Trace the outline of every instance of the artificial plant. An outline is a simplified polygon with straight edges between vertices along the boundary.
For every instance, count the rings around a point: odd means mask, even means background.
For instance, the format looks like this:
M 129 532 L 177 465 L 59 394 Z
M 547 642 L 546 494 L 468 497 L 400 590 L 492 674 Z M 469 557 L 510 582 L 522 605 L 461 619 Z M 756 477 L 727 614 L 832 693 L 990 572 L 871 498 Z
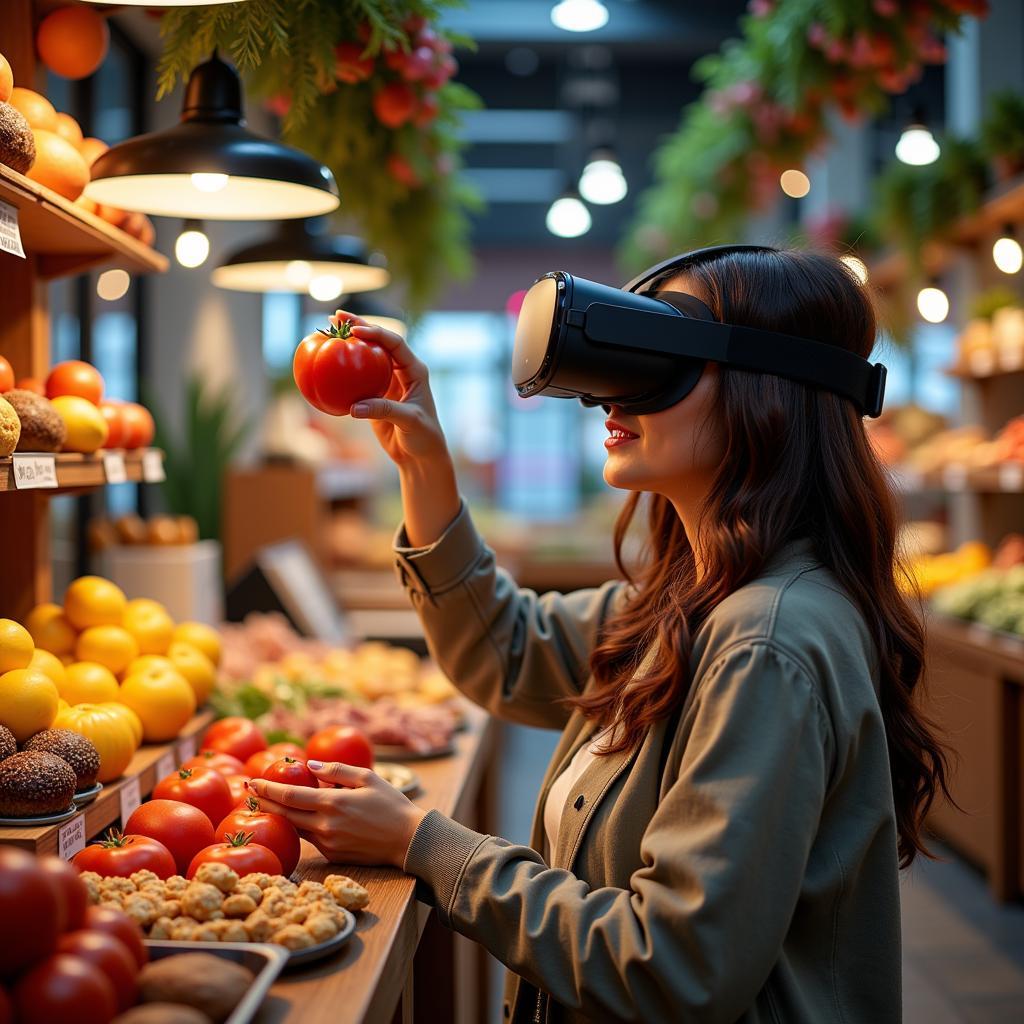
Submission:
M 989 99 L 989 108 L 982 122 L 981 131 L 982 142 L 986 152 L 1000 178 L 1009 178 L 1024 171 L 1024 95 L 1011 90 L 993 93 Z

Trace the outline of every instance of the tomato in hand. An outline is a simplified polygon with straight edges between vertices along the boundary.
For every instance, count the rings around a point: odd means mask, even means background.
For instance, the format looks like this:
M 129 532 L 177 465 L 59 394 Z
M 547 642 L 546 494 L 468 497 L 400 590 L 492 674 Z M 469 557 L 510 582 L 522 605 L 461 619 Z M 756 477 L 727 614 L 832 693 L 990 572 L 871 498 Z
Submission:
M 188 869 L 186 877 L 192 879 L 200 866 L 205 863 L 225 863 L 240 876 L 251 873 L 263 872 L 273 875 L 282 873 L 282 865 L 275 853 L 266 847 L 252 842 L 252 834 L 238 833 L 226 835 L 226 841 L 206 847 L 195 856 Z
M 285 757 L 270 765 L 263 773 L 262 778 L 271 781 L 289 785 L 302 786 L 313 788 L 319 788 L 319 781 L 303 760 L 290 757 Z
M 11 390 L 15 385 L 15 380 L 12 366 L 8 360 L 4 357 L 0 355 L 0 393 Z
M 38 864 L 59 890 L 61 908 L 62 912 L 59 931 L 71 931 L 82 927 L 89 902 L 88 892 L 77 871 L 70 862 L 58 856 L 48 855 L 39 858 Z
M 93 932 L 102 932 L 113 936 L 123 943 L 132 955 L 140 968 L 148 961 L 148 951 L 143 941 L 143 934 L 139 925 L 125 913 L 111 908 L 92 905 L 87 909 L 84 928 Z
M 107 977 L 114 989 L 118 1012 L 123 1012 L 135 1004 L 138 988 L 136 978 L 139 968 L 131 951 L 117 938 L 107 933 L 82 929 L 63 934 L 58 943 L 58 952 L 80 957 Z
M 127 402 L 121 405 L 120 413 L 123 430 L 122 446 L 127 449 L 134 449 L 150 446 L 155 433 L 155 424 L 152 416 L 146 408 L 137 403 Z
M 94 366 L 79 360 L 69 360 L 57 364 L 51 371 L 46 381 L 46 396 L 50 399 L 67 395 L 82 397 L 97 406 L 102 398 L 104 380 Z
M 54 1024 L 54 1022 L 73 1021 L 77 1024 L 108 1024 L 117 1013 L 117 1001 L 114 988 L 107 976 L 79 957 L 64 953 L 58 953 L 43 960 L 21 976 L 12 990 L 15 1018 L 21 1024 Z
M 145 869 L 152 870 L 160 879 L 166 879 L 177 872 L 174 858 L 163 843 L 143 835 L 125 834 L 113 828 L 108 831 L 106 838 L 90 845 L 74 856 L 72 863 L 80 872 L 93 871 L 104 877 L 128 877 L 137 871 Z
M 325 763 L 338 762 L 359 767 L 372 768 L 374 763 L 373 748 L 368 738 L 359 730 L 350 726 L 331 726 L 320 730 L 313 734 L 307 742 L 306 753 L 307 759 L 318 760 Z
M 230 789 L 223 775 L 210 768 L 182 768 L 160 780 L 154 788 L 152 795 L 154 799 L 181 801 L 199 809 L 206 815 L 212 825 L 220 821 L 234 806 Z
M 340 416 L 349 414 L 352 405 L 360 400 L 381 397 L 387 392 L 392 376 L 392 363 L 389 353 L 381 346 L 351 336 L 351 323 L 340 311 L 330 318 L 330 331 L 319 330 L 305 337 L 296 350 L 293 362 L 293 375 L 299 390 L 311 405 L 327 414 Z
M 203 749 L 199 753 L 185 761 L 180 767 L 184 768 L 207 767 L 227 776 L 246 772 L 243 761 L 233 755 L 212 749 Z
M 219 835 L 243 833 L 252 835 L 252 841 L 271 850 L 279 858 L 283 875 L 290 875 L 297 865 L 301 851 L 300 837 L 294 825 L 283 816 L 262 810 L 259 800 L 250 796 L 243 805 L 238 807 L 221 822 L 215 831 Z
M 36 858 L 24 850 L 11 846 L 0 846 L 0 951 L 0 975 L 14 974 L 53 952 L 64 916 L 57 885 L 40 866 Z
M 211 821 L 202 809 L 179 800 L 163 799 L 156 798 L 144 802 L 134 811 L 125 824 L 125 828 L 129 833 L 145 836 L 160 842 L 167 848 L 174 860 L 177 873 L 183 874 L 197 852 L 214 842 L 216 838 Z
M 202 742 L 202 749 L 210 749 L 229 754 L 243 762 L 253 754 L 267 748 L 267 742 L 260 730 L 250 719 L 238 716 L 230 716 L 213 723 L 207 731 Z

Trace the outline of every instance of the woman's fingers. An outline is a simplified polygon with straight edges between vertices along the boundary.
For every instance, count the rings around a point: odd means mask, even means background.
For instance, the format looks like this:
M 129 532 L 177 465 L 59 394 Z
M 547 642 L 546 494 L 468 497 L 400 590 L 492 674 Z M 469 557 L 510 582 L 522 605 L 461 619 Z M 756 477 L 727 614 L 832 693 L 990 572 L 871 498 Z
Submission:
M 316 810 L 322 807 L 322 801 L 319 797 L 320 790 L 305 786 L 295 786 L 259 779 L 251 779 L 248 784 L 249 789 L 262 799 L 270 800 L 284 807 L 301 810 Z
M 397 334 L 384 328 L 363 323 L 356 324 L 353 318 L 352 336 L 378 344 L 389 352 L 398 375 L 409 381 L 426 380 L 428 375 L 427 367 L 413 352 L 405 340 Z
M 361 788 L 372 786 L 378 777 L 372 770 L 339 762 L 322 763 L 315 761 L 308 761 L 307 765 L 318 778 L 345 788 Z
M 262 811 L 279 815 L 290 821 L 298 830 L 316 834 L 323 824 L 322 816 L 319 812 L 306 810 L 299 810 L 276 802 L 266 798 L 260 798 L 260 806 Z
M 424 417 L 421 409 L 414 405 L 388 398 L 374 398 L 360 401 L 351 407 L 351 417 L 358 419 L 383 420 L 391 423 L 400 430 L 411 431 L 424 427 Z

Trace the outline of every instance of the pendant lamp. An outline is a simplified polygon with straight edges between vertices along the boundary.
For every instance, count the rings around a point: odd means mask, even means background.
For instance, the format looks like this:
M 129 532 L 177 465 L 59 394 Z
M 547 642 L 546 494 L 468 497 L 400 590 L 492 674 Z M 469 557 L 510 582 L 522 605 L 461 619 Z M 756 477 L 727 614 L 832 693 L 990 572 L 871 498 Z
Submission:
M 344 293 L 367 291 L 384 287 L 390 282 L 390 274 L 381 260 L 369 255 L 362 240 L 352 236 L 334 236 L 327 234 L 323 219 L 301 222 L 293 221 L 281 224 L 269 239 L 237 250 L 212 272 L 211 279 L 215 285 L 227 289 L 256 292 L 287 292 L 308 293 L 320 301 L 332 301 Z
M 251 132 L 244 126 L 241 82 L 234 68 L 215 55 L 194 69 L 186 86 L 180 122 L 174 127 L 132 138 L 106 151 L 91 167 L 92 178 L 84 193 L 96 202 L 161 216 L 229 220 L 258 220 L 309 217 L 327 213 L 339 205 L 337 186 L 329 169 L 299 150 Z

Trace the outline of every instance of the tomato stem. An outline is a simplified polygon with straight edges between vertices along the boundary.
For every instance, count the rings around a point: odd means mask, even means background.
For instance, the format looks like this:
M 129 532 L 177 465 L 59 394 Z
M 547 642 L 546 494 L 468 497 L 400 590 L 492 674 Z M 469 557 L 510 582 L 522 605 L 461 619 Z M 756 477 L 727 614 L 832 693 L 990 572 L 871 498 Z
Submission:
M 224 833 L 225 843 L 232 847 L 242 847 L 248 845 L 254 837 L 254 833 L 245 833 L 243 830 L 233 834 L 229 833 Z

